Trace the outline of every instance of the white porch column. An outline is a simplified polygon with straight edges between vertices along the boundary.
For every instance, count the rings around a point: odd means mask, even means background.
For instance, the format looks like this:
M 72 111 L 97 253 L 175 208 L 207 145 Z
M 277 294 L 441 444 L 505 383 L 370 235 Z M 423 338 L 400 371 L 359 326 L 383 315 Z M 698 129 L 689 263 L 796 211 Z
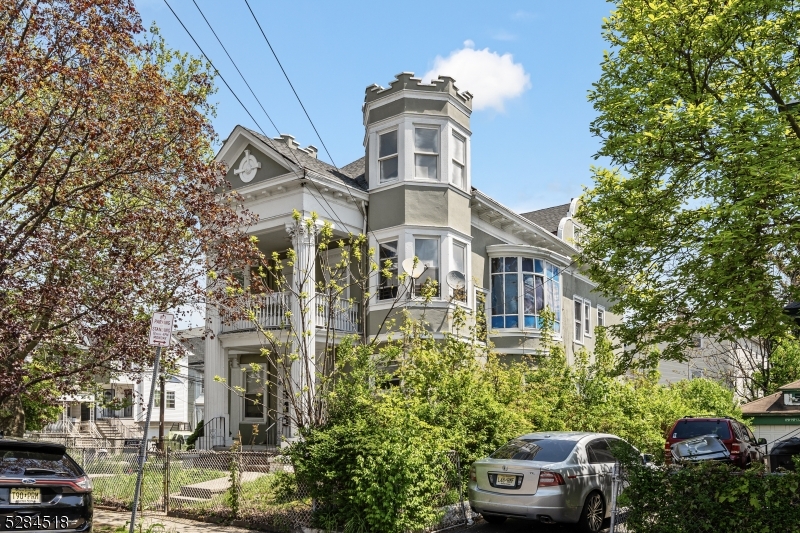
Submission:
M 308 424 L 309 420 L 310 399 L 314 398 L 316 374 L 315 334 L 316 318 L 316 273 L 315 264 L 317 237 L 322 222 L 312 223 L 308 218 L 286 224 L 286 229 L 292 239 L 292 246 L 296 255 L 293 271 L 292 289 L 297 295 L 291 302 L 292 319 L 291 350 L 299 356 L 292 364 L 289 378 L 300 413 L 290 413 L 300 419 L 291 425 L 284 434 L 289 440 L 298 438 L 296 423 Z
M 230 431 L 234 440 L 238 438 L 239 426 L 243 416 L 242 409 L 242 401 L 239 392 L 231 392 L 229 396 L 231 400 L 230 413 Z M 228 359 L 230 367 L 230 381 L 229 385 L 236 391 L 236 387 L 240 387 L 244 386 L 242 373 L 238 355 L 229 355 Z
M 227 379 L 228 371 L 228 361 L 223 349 L 218 335 L 221 328 L 217 309 L 212 305 L 208 303 L 206 314 L 207 326 L 209 330 L 205 340 L 204 400 L 204 424 L 208 424 L 213 419 L 221 417 L 225 420 L 225 435 L 230 431 L 228 412 L 228 393 L 227 384 L 214 381 L 215 376 Z

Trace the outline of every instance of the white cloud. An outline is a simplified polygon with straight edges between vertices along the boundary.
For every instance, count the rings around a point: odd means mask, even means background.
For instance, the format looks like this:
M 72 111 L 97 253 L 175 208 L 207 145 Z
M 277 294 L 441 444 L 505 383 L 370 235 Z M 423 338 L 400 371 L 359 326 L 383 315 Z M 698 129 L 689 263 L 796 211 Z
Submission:
M 506 101 L 518 97 L 530 87 L 530 77 L 521 64 L 513 62 L 513 56 L 509 53 L 501 55 L 488 49 L 476 50 L 472 41 L 466 40 L 462 49 L 454 51 L 446 58 L 437 55 L 432 69 L 423 76 L 423 80 L 427 82 L 441 75 L 453 77 L 459 90 L 468 91 L 473 95 L 473 106 L 474 110 L 493 109 L 502 112 Z

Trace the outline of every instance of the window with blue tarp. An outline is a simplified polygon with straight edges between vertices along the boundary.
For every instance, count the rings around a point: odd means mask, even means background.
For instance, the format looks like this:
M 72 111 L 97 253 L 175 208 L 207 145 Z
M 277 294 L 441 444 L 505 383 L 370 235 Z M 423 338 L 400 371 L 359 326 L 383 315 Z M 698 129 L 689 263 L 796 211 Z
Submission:
M 542 325 L 542 312 L 548 307 L 553 310 L 555 315 L 554 330 L 560 332 L 561 310 L 559 268 L 541 259 L 525 257 L 502 257 L 491 259 L 491 329 L 523 328 L 528 329 L 540 329 Z

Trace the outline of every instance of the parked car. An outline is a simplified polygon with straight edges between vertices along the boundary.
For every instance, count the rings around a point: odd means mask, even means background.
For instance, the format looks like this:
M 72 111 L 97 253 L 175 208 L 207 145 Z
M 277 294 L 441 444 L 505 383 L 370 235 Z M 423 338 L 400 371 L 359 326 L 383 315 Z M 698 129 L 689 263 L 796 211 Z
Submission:
M 610 516 L 609 502 L 611 497 L 613 465 L 615 461 L 612 451 L 615 442 L 629 445 L 614 435 L 582 432 L 550 432 L 528 434 L 515 438 L 486 458 L 475 462 L 471 468 L 469 487 L 469 500 L 473 511 L 480 513 L 487 522 L 497 524 L 511 517 L 535 520 L 545 523 L 577 523 L 583 531 L 592 532 L 600 531 L 606 518 Z
M 92 482 L 82 468 L 67 454 L 64 446 L 50 443 L 0 438 L 0 530 L 6 531 L 21 530 L 42 530 L 64 532 L 91 532 L 93 511 L 92 492 Z
M 706 435 L 679 441 L 671 445 L 671 455 L 672 463 L 678 465 L 682 465 L 694 463 L 702 461 L 711 461 L 730 462 L 731 458 L 729 451 L 717 435 Z
M 716 435 L 725 446 L 730 454 L 730 462 L 742 468 L 746 468 L 754 463 L 763 462 L 766 443 L 766 439 L 756 439 L 751 430 L 737 420 L 730 418 L 705 418 L 685 417 L 676 421 L 666 436 L 664 452 L 665 463 L 672 464 L 672 454 L 671 447 L 677 442 L 687 439 L 709 435 Z
M 780 468 L 791 471 L 795 471 L 795 467 L 793 458 L 800 455 L 800 438 L 796 437 L 792 437 L 775 443 L 769 453 L 768 459 L 769 471 L 774 472 Z

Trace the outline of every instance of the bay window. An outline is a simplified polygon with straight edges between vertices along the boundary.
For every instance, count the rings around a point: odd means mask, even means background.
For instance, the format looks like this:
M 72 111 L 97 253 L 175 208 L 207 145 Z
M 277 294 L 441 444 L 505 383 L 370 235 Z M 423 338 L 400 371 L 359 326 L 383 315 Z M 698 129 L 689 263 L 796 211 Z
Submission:
M 549 307 L 554 314 L 554 332 L 560 332 L 561 314 L 560 281 L 558 268 L 544 260 L 524 257 L 501 257 L 491 259 L 491 306 L 492 312 L 491 325 L 492 329 L 515 328 L 540 329 L 543 324 L 542 312 Z
M 426 283 L 436 282 L 436 288 L 434 297 L 439 297 L 441 293 L 439 274 L 439 238 L 414 238 L 415 255 L 420 263 L 425 269 L 421 276 L 416 280 L 415 291 L 415 296 L 420 296 L 422 286 Z
M 398 178 L 398 131 L 394 130 L 379 135 L 379 150 L 380 182 L 392 180 Z
M 465 276 L 465 283 L 463 288 L 457 290 L 453 289 L 453 299 L 459 302 L 466 303 L 467 296 L 466 287 L 466 253 L 467 249 L 465 244 L 454 241 L 452 245 L 452 270 L 459 272 Z
M 438 178 L 439 129 L 425 128 L 414 128 L 415 168 L 414 177 L 437 180 Z
M 465 139 L 456 134 L 453 134 L 452 139 L 452 147 L 451 176 L 451 183 L 457 187 L 463 188 L 465 184 L 465 170 L 466 158 Z
M 397 253 L 398 243 L 397 239 L 379 244 L 379 270 L 380 268 L 379 280 L 378 299 L 383 300 L 396 298 L 398 291 L 398 257 Z

